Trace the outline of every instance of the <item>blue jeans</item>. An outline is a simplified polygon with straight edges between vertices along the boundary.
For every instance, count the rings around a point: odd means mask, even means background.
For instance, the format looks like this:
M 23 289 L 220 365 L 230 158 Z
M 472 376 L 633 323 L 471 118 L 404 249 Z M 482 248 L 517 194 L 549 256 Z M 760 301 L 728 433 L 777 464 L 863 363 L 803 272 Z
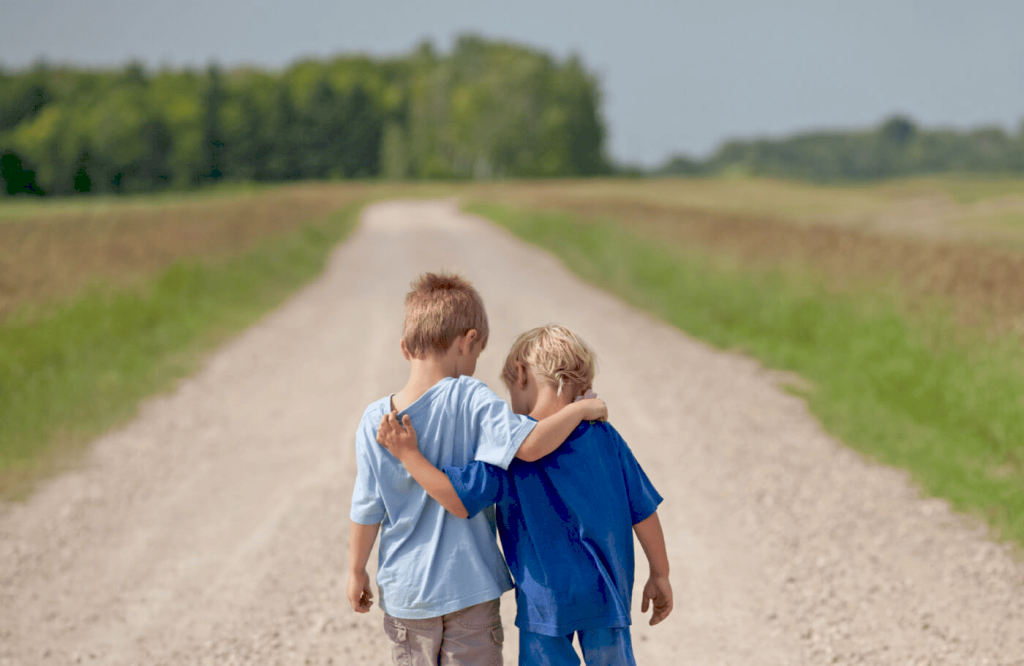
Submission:
M 530 632 L 519 629 L 519 666 L 579 666 L 580 660 L 572 645 L 574 635 L 579 642 L 586 666 L 635 666 L 636 662 L 633 654 L 629 627 L 621 627 L 577 631 L 564 636 L 553 637 Z

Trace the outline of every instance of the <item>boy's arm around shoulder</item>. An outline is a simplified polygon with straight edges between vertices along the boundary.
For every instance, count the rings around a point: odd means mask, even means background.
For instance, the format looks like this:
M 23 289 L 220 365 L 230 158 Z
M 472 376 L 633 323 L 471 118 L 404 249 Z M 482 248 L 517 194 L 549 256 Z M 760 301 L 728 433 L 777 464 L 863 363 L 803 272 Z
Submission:
M 449 512 L 461 518 L 467 518 L 469 514 L 446 473 L 438 469 L 422 455 L 418 447 L 418 440 L 408 415 L 404 415 L 401 424 L 397 418 L 397 412 L 391 412 L 383 416 L 377 434 L 377 442 L 383 446 L 400 461 L 412 477 L 426 492 Z
M 395 418 L 384 418 L 378 433 L 378 442 L 392 453 L 428 494 L 452 514 L 462 518 L 472 517 L 485 508 L 496 503 L 505 491 L 506 470 L 491 464 L 475 460 L 462 467 L 445 467 L 443 471 L 435 469 L 419 451 L 415 430 L 406 414 L 400 426 Z
M 539 421 L 518 450 L 515 457 L 528 462 L 537 460 L 555 451 L 582 421 L 607 420 L 608 414 L 607 406 L 602 399 L 591 398 L 571 403 L 557 412 Z

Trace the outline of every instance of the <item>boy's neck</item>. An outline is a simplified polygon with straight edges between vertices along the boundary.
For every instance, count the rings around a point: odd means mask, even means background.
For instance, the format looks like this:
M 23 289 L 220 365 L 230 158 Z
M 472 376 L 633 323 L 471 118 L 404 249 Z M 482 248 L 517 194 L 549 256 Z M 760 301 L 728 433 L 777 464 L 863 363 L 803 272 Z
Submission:
M 439 382 L 446 378 L 459 376 L 456 364 L 446 355 L 410 359 L 411 366 L 409 378 L 405 387 L 392 396 L 392 408 L 399 411 L 406 408 Z
M 558 412 L 572 402 L 572 398 L 565 393 L 558 395 L 557 390 L 554 386 L 543 384 L 538 389 L 537 401 L 531 410 L 529 415 L 533 418 L 539 421 Z

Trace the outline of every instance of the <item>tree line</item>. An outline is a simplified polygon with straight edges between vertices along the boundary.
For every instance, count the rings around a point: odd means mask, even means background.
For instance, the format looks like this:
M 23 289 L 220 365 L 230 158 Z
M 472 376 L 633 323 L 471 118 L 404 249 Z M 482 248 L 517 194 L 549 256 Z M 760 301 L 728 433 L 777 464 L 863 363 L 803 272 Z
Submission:
M 402 57 L 376 59 L 359 55 L 296 62 L 280 73 L 252 67 L 149 70 L 137 63 L 106 71 L 40 63 L 24 71 L 0 71 L 0 186 L 5 192 L 58 195 L 91 192 L 128 193 L 197 186 L 216 181 L 275 181 L 316 178 L 469 179 L 598 175 L 609 171 L 598 81 L 575 55 L 559 61 L 541 51 L 464 34 L 448 53 L 438 53 L 428 41 Z
M 677 154 L 655 171 L 659 174 L 698 175 L 730 174 L 757 175 L 820 181 L 856 181 L 943 173 L 1024 174 L 1024 121 L 1015 136 L 999 127 L 985 127 L 963 131 L 921 128 L 909 118 L 898 114 L 885 120 L 875 127 L 861 131 L 835 131 L 802 133 L 781 139 L 730 140 L 721 145 L 715 153 L 703 160 Z

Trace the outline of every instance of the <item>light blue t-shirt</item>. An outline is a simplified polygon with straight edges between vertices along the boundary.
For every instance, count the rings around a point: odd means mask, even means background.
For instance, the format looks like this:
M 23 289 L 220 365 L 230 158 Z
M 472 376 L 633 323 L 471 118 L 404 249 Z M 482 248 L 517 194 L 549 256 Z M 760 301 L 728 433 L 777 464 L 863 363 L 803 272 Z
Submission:
M 497 544 L 493 508 L 466 521 L 451 515 L 414 481 L 399 461 L 375 441 L 382 415 L 390 411 L 391 396 L 373 402 L 365 411 L 356 434 L 357 472 L 350 515 L 354 522 L 366 525 L 381 523 L 377 580 L 382 610 L 395 617 L 409 619 L 436 617 L 496 598 L 512 588 L 512 580 Z M 506 402 L 476 378 L 465 376 L 443 379 L 398 415 L 400 420 L 407 413 L 417 433 L 420 451 L 436 467 L 464 466 L 477 459 L 506 469 L 525 439 L 537 423 L 528 417 L 514 414 Z

